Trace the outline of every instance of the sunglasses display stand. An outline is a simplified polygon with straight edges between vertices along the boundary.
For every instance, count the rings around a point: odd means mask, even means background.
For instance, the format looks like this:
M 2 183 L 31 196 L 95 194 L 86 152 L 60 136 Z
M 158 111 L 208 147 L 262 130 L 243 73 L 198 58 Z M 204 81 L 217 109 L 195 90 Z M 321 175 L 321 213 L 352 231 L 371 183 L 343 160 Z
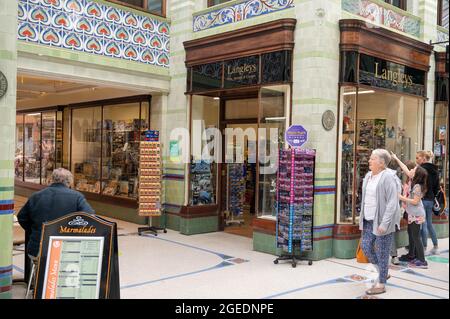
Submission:
M 244 210 L 245 195 L 246 189 L 246 170 L 244 164 L 236 163 L 228 164 L 227 171 L 227 178 L 228 182 L 227 193 L 227 207 L 228 217 L 226 221 L 226 225 L 237 224 L 241 225 L 244 224 L 244 220 L 242 218 Z
M 277 178 L 276 211 L 277 215 L 276 236 L 277 248 L 281 248 L 283 252 L 280 257 L 274 260 L 275 265 L 282 260 L 288 260 L 292 262 L 292 267 L 296 267 L 298 260 L 308 260 L 310 265 L 312 265 L 312 260 L 305 258 L 303 253 L 313 251 L 313 223 L 314 189 L 315 150 L 301 149 L 294 149 L 280 150 Z

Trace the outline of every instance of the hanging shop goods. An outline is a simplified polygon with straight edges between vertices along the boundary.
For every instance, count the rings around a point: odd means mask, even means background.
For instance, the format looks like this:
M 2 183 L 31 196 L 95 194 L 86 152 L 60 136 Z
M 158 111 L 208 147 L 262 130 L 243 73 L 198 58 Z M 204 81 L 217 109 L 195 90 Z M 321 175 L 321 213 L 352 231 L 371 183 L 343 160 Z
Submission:
M 274 261 L 275 265 L 280 260 L 292 260 L 292 266 L 296 267 L 296 259 L 300 259 L 301 252 L 313 251 L 313 215 L 314 193 L 314 184 L 315 150 L 302 149 L 292 149 L 288 150 L 280 150 L 279 157 L 278 183 L 277 194 L 277 224 L 276 228 L 277 244 L 277 248 L 282 248 L 285 253 Z M 309 265 L 313 264 L 310 260 Z
M 212 181 L 214 177 L 212 170 L 214 164 L 209 162 L 204 161 L 200 161 L 196 162 L 191 162 L 191 177 L 192 181 L 191 185 L 192 199 L 191 205 L 204 205 L 211 204 L 215 203 L 215 191 L 213 187 Z
M 36 278 L 36 287 L 34 293 L 34 299 L 120 299 L 119 269 L 117 235 L 117 224 L 87 213 L 80 212 L 67 215 L 59 219 L 43 224 L 40 254 Z
M 140 141 L 140 163 L 139 186 L 139 216 L 145 216 L 152 217 L 161 215 L 161 168 L 160 147 L 160 143 L 156 141 Z
M 246 184 L 246 169 L 245 164 L 238 164 L 228 164 L 228 182 L 229 202 L 228 211 L 234 216 L 243 216 L 245 198 Z

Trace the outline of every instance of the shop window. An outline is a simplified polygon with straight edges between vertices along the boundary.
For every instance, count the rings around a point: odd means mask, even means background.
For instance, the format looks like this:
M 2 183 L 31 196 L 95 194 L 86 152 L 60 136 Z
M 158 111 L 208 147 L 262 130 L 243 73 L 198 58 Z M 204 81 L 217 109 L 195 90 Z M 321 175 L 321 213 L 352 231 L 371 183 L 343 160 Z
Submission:
M 105 104 L 101 106 L 95 106 L 72 109 L 71 132 L 71 169 L 74 174 L 75 186 L 77 190 L 111 196 L 133 199 L 137 199 L 138 187 L 139 143 L 143 132 L 149 128 L 149 102 L 144 100 L 134 102 Z
M 220 145 L 218 150 L 212 146 L 217 142 L 213 134 L 208 134 L 215 132 L 209 129 L 219 129 L 219 107 L 220 101 L 212 97 L 193 95 L 191 105 L 192 128 L 191 131 L 191 146 L 190 181 L 190 186 L 189 205 L 201 205 L 216 204 L 217 164 L 219 157 L 222 153 L 221 146 L 221 141 L 215 145 Z
M 369 170 L 368 163 L 371 153 L 375 148 L 382 148 L 396 153 L 402 161 L 413 160 L 416 152 L 422 148 L 424 103 L 423 99 L 399 94 L 389 93 L 384 91 L 365 88 L 341 87 L 340 107 L 341 129 L 339 150 L 340 154 L 338 184 L 339 192 L 338 223 L 357 223 L 361 210 L 361 199 L 363 178 Z
M 448 195 L 449 185 L 449 169 L 448 146 L 448 102 L 439 102 L 435 104 L 434 125 L 435 130 L 434 135 L 434 147 L 435 163 L 438 167 L 440 172 L 441 184 L 444 185 Z
M 406 4 L 407 0 L 384 0 L 384 2 L 388 3 L 403 10 L 406 10 Z
M 143 119 L 139 117 L 140 107 L 139 103 L 132 103 L 128 104 L 121 104 L 103 107 L 103 119 L 102 174 L 102 193 L 106 195 L 133 198 L 137 198 L 139 155 L 140 130 L 148 127 Z
M 76 190 L 96 193 L 100 193 L 101 146 L 102 142 L 101 129 L 101 106 L 97 106 L 72 110 L 71 163 L 71 170 L 74 175 L 74 182 Z
M 16 116 L 16 141 L 15 146 L 16 144 L 15 153 L 15 178 L 18 180 L 23 181 L 24 166 L 24 157 L 23 159 L 24 151 L 24 116 L 23 114 L 19 114 L 17 115 Z
M 41 163 L 40 159 L 41 155 L 40 145 L 41 123 L 41 113 L 34 113 L 30 114 L 25 114 L 24 121 L 24 159 L 25 181 L 27 182 L 40 184 L 40 175 Z
M 438 0 L 438 20 L 437 24 L 447 29 L 448 31 L 449 27 L 449 0 Z
M 33 113 L 17 114 L 16 119 L 16 141 L 15 164 L 15 175 L 16 179 L 30 183 L 46 185 L 50 183 L 51 174 L 54 169 L 62 165 L 61 159 L 62 145 L 62 112 L 56 111 L 48 111 L 46 112 L 39 112 Z
M 285 139 L 284 135 L 288 121 L 289 99 L 289 95 L 290 85 L 263 87 L 260 92 L 260 116 L 259 123 L 258 152 L 259 172 L 258 217 L 270 216 L 275 217 L 276 213 L 276 197 L 277 179 L 279 150 L 285 147 Z
M 112 2 L 138 9 L 144 9 L 152 13 L 154 13 L 158 15 L 165 16 L 165 0 L 107 0 L 111 2 Z
M 230 0 L 208 0 L 208 7 L 209 7 L 221 4 L 232 1 Z
M 51 183 L 51 176 L 53 171 L 56 167 L 56 138 L 56 112 L 46 112 L 42 114 L 42 132 L 41 141 L 42 145 L 41 166 L 41 175 L 42 179 L 41 183 L 44 185 L 47 185 Z

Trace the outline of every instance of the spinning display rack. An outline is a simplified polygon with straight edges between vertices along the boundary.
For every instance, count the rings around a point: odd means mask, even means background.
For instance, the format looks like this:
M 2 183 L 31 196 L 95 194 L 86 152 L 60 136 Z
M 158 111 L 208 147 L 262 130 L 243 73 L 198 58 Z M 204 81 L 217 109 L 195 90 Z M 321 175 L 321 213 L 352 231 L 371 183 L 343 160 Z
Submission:
M 141 141 L 140 144 L 139 193 L 139 216 L 156 217 L 161 216 L 161 186 L 162 176 L 160 148 L 160 143 L 157 141 L 148 141 Z M 162 228 L 150 226 L 151 227 L 141 227 L 137 229 L 140 236 L 145 231 L 149 231 L 157 235 L 157 230 L 164 230 L 165 234 L 167 232 L 165 228 Z
M 314 184 L 315 150 L 291 149 L 289 150 L 280 150 L 279 157 L 277 196 L 276 209 L 277 213 L 276 238 L 278 248 L 282 248 L 285 253 L 274 261 L 275 265 L 281 260 L 292 260 L 292 267 L 296 267 L 297 261 L 301 259 L 300 253 L 313 250 L 313 217 L 314 195 Z M 309 259 L 309 266 L 313 262 Z

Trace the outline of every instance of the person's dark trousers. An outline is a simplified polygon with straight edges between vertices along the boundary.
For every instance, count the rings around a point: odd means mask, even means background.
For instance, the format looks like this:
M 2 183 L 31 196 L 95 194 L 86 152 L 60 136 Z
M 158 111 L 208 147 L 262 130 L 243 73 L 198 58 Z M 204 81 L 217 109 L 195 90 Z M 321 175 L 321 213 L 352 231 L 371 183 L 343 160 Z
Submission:
M 386 234 L 388 235 L 377 236 L 373 234 L 373 221 L 364 220 L 363 225 L 362 240 L 361 247 L 364 253 L 369 260 L 369 262 L 377 266 L 379 270 L 379 281 L 381 284 L 385 284 L 387 279 L 389 267 L 389 263 L 390 253 L 394 233 Z
M 409 226 L 410 224 L 409 223 L 407 228 L 408 240 L 408 254 L 407 254 L 411 260 L 416 258 L 415 246 L 413 240 L 412 230 L 410 226 Z
M 414 222 L 409 224 L 408 223 L 409 244 L 410 248 L 410 252 L 414 252 L 415 258 L 425 263 L 424 249 L 421 238 L 421 225 L 418 224 Z

